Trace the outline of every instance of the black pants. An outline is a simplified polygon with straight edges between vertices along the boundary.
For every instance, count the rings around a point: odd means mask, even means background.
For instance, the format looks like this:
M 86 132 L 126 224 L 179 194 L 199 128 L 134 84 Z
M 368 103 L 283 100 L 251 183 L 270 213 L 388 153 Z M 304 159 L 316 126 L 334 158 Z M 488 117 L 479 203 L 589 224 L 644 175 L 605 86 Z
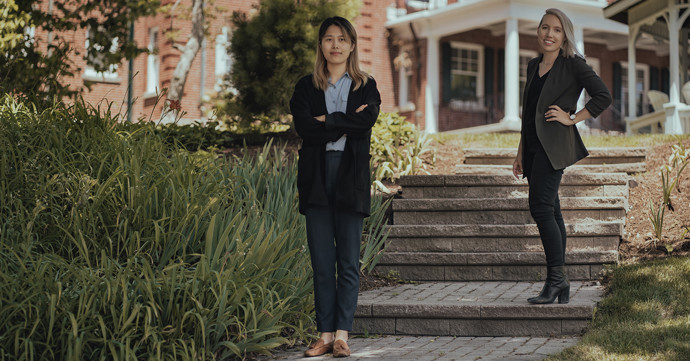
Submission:
M 540 145 L 527 150 L 523 159 L 523 169 L 528 180 L 529 190 L 529 207 L 531 215 L 537 225 L 545 253 L 548 267 L 565 265 L 566 231 L 560 207 L 558 192 L 564 170 L 554 170 L 545 152 Z
M 316 313 L 317 328 L 318 332 L 333 332 L 337 330 L 351 331 L 356 307 L 359 289 L 359 261 L 363 219 L 363 215 L 355 212 L 340 210 L 333 207 L 336 188 L 337 172 L 343 152 L 326 152 L 326 191 L 329 197 L 331 207 L 311 207 L 305 210 L 308 243 L 314 276 L 315 309 Z

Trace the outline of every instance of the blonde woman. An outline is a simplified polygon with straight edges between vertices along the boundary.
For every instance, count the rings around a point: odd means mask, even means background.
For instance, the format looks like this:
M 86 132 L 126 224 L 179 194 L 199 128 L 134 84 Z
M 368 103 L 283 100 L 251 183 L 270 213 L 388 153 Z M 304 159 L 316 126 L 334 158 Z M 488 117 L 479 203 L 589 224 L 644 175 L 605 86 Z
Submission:
M 377 119 L 381 100 L 374 79 L 359 69 L 358 61 L 357 33 L 349 21 L 341 17 L 330 17 L 320 25 L 314 73 L 298 80 L 290 104 L 295 128 L 302 140 L 298 164 L 299 210 L 306 218 L 307 237 L 314 276 L 315 305 L 317 329 L 320 333 L 319 339 L 305 351 L 305 356 L 318 356 L 332 352 L 334 357 L 349 356 L 348 334 L 352 327 L 359 288 L 359 260 L 363 218 L 370 214 L 370 183 L 369 154 L 371 130 Z
M 597 116 L 611 104 L 611 95 L 602 81 L 587 63 L 575 47 L 572 21 L 559 9 L 547 9 L 540 22 L 537 32 L 540 55 L 529 62 L 527 72 L 527 83 L 524 91 L 521 138 L 513 168 L 514 177 L 521 175 L 527 178 L 529 187 L 529 210 L 538 227 L 547 262 L 547 274 L 545 284 L 539 296 L 528 299 L 530 303 L 540 304 L 553 303 L 557 298 L 559 303 L 568 303 L 570 287 L 565 272 L 566 230 L 560 208 L 558 192 L 564 168 L 587 156 L 588 152 L 583 143 L 576 126 L 578 122 Z M 584 87 L 591 97 L 582 110 L 576 111 L 577 102 Z

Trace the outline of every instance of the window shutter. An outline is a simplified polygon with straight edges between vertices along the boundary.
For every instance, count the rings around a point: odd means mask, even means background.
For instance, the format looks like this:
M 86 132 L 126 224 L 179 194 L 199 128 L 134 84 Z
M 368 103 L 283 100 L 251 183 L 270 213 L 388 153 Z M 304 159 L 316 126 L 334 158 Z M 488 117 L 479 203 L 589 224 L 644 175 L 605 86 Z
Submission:
M 498 68 L 497 69 L 498 86 L 498 90 L 499 94 L 504 92 L 505 84 L 505 79 L 504 75 L 505 67 L 505 50 L 503 49 L 498 49 L 497 64 Z
M 670 87 L 670 80 L 669 69 L 664 67 L 661 71 L 661 91 L 667 94 L 671 94 L 669 93 Z
M 650 87 L 649 85 L 650 90 L 659 90 L 659 69 L 658 67 L 650 66 L 649 73 L 649 81 Z
M 613 62 L 613 104 L 616 109 L 622 114 L 621 104 L 622 86 L 622 77 L 621 79 L 622 71 L 622 65 L 618 62 Z
M 451 46 L 449 42 L 446 42 L 441 44 L 442 54 L 442 75 L 441 73 L 442 81 L 442 99 L 443 103 L 449 103 L 452 97 L 451 90 Z
M 492 108 L 493 104 L 493 97 L 494 89 L 493 91 L 494 79 L 494 49 L 489 47 L 484 47 L 484 92 L 485 106 L 488 108 Z

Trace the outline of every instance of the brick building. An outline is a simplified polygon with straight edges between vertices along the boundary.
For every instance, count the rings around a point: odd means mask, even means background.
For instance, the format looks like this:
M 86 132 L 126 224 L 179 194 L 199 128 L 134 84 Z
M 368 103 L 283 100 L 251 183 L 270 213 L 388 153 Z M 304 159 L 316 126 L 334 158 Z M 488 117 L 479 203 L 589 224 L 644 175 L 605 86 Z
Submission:
M 162 106 L 162 98 L 154 110 L 157 100 L 156 91 L 168 87 L 181 53 L 174 45 L 183 46 L 191 29 L 191 21 L 170 18 L 163 14 L 136 21 L 134 32 L 135 42 L 156 51 L 152 55 L 143 54 L 134 59 L 133 96 L 135 101 L 132 107 L 133 119 L 159 119 Z M 202 119 L 205 115 L 204 102 L 210 94 L 216 91 L 221 80 L 229 71 L 233 59 L 226 53 L 231 36 L 231 17 L 233 11 L 251 12 L 258 0 L 218 0 L 213 4 L 228 11 L 215 14 L 209 25 L 209 35 L 196 56 L 187 77 L 181 104 L 188 120 Z M 376 78 L 382 95 L 384 111 L 395 111 L 391 65 L 388 53 L 388 42 L 385 25 L 381 20 L 386 18 L 387 5 L 385 1 L 366 0 L 363 4 L 360 15 L 355 21 L 359 36 L 361 67 Z M 97 73 L 87 66 L 85 58 L 77 58 L 74 63 L 82 69 L 76 78 L 70 80 L 72 87 L 81 88 L 88 83 L 92 88 L 83 95 L 85 99 L 94 104 L 104 101 L 113 102 L 124 111 L 127 106 L 128 72 L 129 63 L 125 62 L 105 73 Z M 88 32 L 75 32 L 70 38 L 77 51 L 82 54 L 88 43 Z M 178 30 L 180 35 L 177 44 L 172 44 L 164 34 L 172 29 Z M 184 0 L 183 4 L 189 5 L 192 1 Z
M 363 0 L 359 18 L 354 19 L 360 38 L 360 57 L 362 68 L 376 78 L 382 95 L 382 111 L 398 111 L 411 121 L 430 132 L 477 127 L 482 131 L 516 130 L 519 125 L 521 90 L 524 83 L 527 61 L 537 55 L 536 26 L 547 7 L 559 7 L 573 19 L 579 49 L 586 54 L 588 62 L 600 75 L 614 96 L 614 105 L 597 118 L 586 122 L 589 126 L 606 129 L 623 130 L 627 107 L 627 26 L 604 17 L 603 10 L 612 0 L 417 0 Z M 183 20 L 173 20 L 159 15 L 151 18 L 141 19 L 135 25 L 135 41 L 157 50 L 156 55 L 142 55 L 134 60 L 133 96 L 136 100 L 131 111 L 135 119 L 140 117 L 158 119 L 160 106 L 154 109 L 155 89 L 168 87 L 180 53 L 163 35 L 171 28 L 178 28 L 181 34 L 188 34 L 192 24 Z M 231 35 L 231 13 L 236 10 L 249 12 L 258 0 L 217 0 L 216 4 L 228 10 L 211 20 L 210 35 L 195 58 L 187 78 L 182 105 L 189 119 L 203 119 L 203 99 L 212 92 L 228 70 L 231 59 L 225 50 Z M 636 80 L 637 116 L 651 111 L 646 95 L 647 90 L 669 91 L 668 48 L 653 38 L 642 36 L 636 43 Z M 98 74 L 86 68 L 82 59 L 83 75 L 71 83 L 77 88 L 90 81 L 93 89 L 84 97 L 94 104 L 104 98 L 126 106 L 128 64 L 122 64 L 110 73 Z M 74 34 L 74 43 L 87 45 L 87 34 Z

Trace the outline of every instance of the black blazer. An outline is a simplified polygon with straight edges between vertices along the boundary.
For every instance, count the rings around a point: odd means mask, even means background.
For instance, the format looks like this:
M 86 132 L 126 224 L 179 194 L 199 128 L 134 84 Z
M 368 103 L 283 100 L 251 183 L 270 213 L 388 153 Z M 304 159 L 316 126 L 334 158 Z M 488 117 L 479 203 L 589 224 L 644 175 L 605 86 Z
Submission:
M 347 139 L 337 178 L 335 208 L 357 212 L 368 216 L 370 212 L 370 178 L 369 155 L 371 131 L 378 117 L 381 99 L 374 79 L 370 77 L 365 85 L 353 91 L 354 81 L 351 87 L 347 104 L 346 113 L 336 112 L 328 115 L 325 99 L 325 93 L 314 86 L 312 80 L 312 74 L 299 79 L 290 102 L 290 107 L 295 128 L 302 140 L 302 145 L 299 151 L 297 187 L 299 196 L 299 210 L 302 215 L 309 206 L 328 206 L 328 200 L 325 189 L 324 175 L 325 149 L 326 143 L 339 139 L 343 134 L 347 134 Z M 326 122 L 319 122 L 314 117 L 326 114 Z M 364 104 L 368 105 L 363 111 L 356 113 L 356 109 Z
M 611 95 L 605 85 L 599 77 L 585 61 L 580 56 L 564 57 L 560 54 L 555 61 L 545 82 L 537 103 L 535 125 L 537 135 L 554 169 L 563 169 L 585 157 L 589 154 L 582 141 L 576 126 L 567 126 L 555 121 L 549 122 L 545 121 L 545 114 L 550 105 L 557 105 L 565 111 L 571 113 L 576 111 L 577 102 L 583 87 L 592 98 L 584 105 L 592 117 L 596 117 L 612 103 Z M 522 99 L 526 99 L 531 82 L 543 55 L 529 61 L 527 71 L 527 82 Z M 524 130 L 525 110 L 523 106 L 522 121 Z

